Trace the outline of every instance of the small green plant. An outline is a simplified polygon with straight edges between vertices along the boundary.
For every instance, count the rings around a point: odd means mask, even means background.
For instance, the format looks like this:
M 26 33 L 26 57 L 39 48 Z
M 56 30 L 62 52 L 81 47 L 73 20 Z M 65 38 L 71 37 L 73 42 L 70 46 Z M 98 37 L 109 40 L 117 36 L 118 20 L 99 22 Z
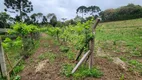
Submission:
M 104 75 L 103 74 L 103 73 L 99 70 L 96 68 L 95 67 L 90 70 L 91 69 L 87 69 L 89 68 L 85 66 L 81 66 L 76 72 L 76 73 L 73 74 L 74 77 L 79 78 L 79 77 L 81 78 L 88 77 L 92 77 L 99 78 Z
M 120 80 L 124 80 L 124 74 L 121 74 Z
M 24 61 L 21 61 L 14 69 L 14 71 L 16 74 L 23 70 L 25 66 L 24 63 Z
M 129 64 L 137 66 L 141 65 L 141 63 L 136 60 L 131 60 L 130 59 Z
M 70 51 L 66 53 L 67 58 L 71 60 L 73 60 L 75 58 L 75 54 L 72 52 Z
M 69 47 L 65 46 L 60 46 L 61 53 L 62 52 L 64 52 L 65 53 L 69 51 Z
M 134 56 L 142 56 L 141 52 L 140 52 L 136 50 L 135 50 L 131 52 L 131 55 Z
M 15 76 L 14 80 L 20 80 L 22 78 L 18 75 L 16 76 Z
M 64 64 L 66 65 L 63 65 L 62 73 L 66 76 L 68 77 L 72 76 L 76 79 L 87 77 L 92 77 L 99 78 L 104 75 L 103 74 L 100 70 L 99 70 L 96 68 L 95 67 L 90 70 L 90 69 L 87 68 L 89 67 L 83 66 L 79 67 L 77 71 L 73 74 L 71 74 L 72 68 L 73 70 L 73 65 L 69 64 Z
M 123 57 L 121 57 L 119 58 L 123 61 L 127 61 L 127 58 Z
M 72 75 L 71 72 L 72 68 L 73 70 L 73 66 L 70 64 L 64 64 L 62 68 L 62 72 L 60 72 L 66 76 L 66 77 L 70 77 Z
M 140 73 L 141 75 L 142 71 L 142 63 L 141 63 L 136 60 L 131 60 L 128 62 L 130 66 L 133 66 L 129 69 L 132 71 L 136 71 Z

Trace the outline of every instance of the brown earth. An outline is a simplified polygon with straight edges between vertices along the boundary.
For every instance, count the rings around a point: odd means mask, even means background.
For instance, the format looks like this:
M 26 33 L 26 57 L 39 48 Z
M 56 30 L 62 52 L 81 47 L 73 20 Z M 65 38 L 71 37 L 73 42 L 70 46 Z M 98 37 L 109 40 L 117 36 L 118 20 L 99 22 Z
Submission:
M 73 61 L 69 61 L 65 56 L 64 58 L 63 53 L 60 52 L 59 47 L 58 45 L 54 45 L 54 40 L 52 39 L 47 40 L 46 38 L 47 36 L 46 34 L 42 34 L 42 38 L 44 38 L 40 40 L 40 44 L 39 47 L 33 55 L 24 62 L 26 62 L 26 66 L 24 70 L 20 73 L 18 74 L 21 76 L 21 80 L 74 80 L 74 78 L 72 77 L 68 78 L 61 74 L 61 68 L 63 63 L 67 62 L 71 62 Z M 106 58 L 95 57 L 95 61 L 94 62 L 95 66 L 99 67 L 99 68 L 103 73 L 104 74 L 101 78 L 97 78 L 89 77 L 81 79 L 79 80 L 120 80 L 120 76 L 121 78 L 123 74 L 124 76 L 124 80 L 142 80 L 142 76 L 141 76 L 136 73 L 131 72 L 127 71 L 124 70 L 115 64 L 111 61 Z M 44 65 L 39 69 L 41 70 L 36 72 L 36 67 L 40 64 L 38 63 L 43 62 L 38 59 L 39 54 L 40 55 L 43 54 L 49 51 L 51 51 L 57 55 L 53 63 L 49 62 L 47 58 L 46 61 L 43 61 Z M 46 43 L 47 43 L 50 45 L 47 47 L 42 46 Z

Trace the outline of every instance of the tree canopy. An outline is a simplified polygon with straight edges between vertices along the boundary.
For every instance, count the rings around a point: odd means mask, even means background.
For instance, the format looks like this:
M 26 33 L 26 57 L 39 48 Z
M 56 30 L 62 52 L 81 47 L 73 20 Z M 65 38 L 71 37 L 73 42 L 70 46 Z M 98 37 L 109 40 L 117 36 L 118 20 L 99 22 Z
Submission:
M 98 13 L 102 10 L 97 6 L 91 6 L 87 7 L 85 6 L 81 6 L 77 8 L 76 13 L 79 14 L 77 13 L 82 13 L 82 18 L 84 14 L 85 14 L 85 15 L 89 13 L 90 15 L 95 16 L 95 13 Z
M 5 5 L 7 9 L 4 10 L 7 11 L 8 11 L 12 13 L 19 12 L 20 16 L 20 20 L 22 21 L 22 15 L 27 13 L 31 13 L 29 12 L 33 11 L 33 6 L 31 1 L 27 0 L 4 0 L 4 5 Z
M 142 6 L 139 5 L 129 4 L 127 6 L 123 6 L 119 8 L 115 9 L 108 9 L 104 11 L 101 12 L 100 15 L 103 21 L 110 21 L 125 20 L 138 18 L 142 18 Z

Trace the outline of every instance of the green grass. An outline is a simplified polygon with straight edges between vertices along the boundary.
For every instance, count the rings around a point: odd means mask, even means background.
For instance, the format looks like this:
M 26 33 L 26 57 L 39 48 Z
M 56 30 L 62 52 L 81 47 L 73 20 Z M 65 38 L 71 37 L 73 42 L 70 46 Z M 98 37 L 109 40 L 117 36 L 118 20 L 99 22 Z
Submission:
M 120 80 L 125 80 L 124 75 L 125 74 L 121 74 Z
M 64 55 L 70 60 L 74 60 L 75 58 L 75 53 L 71 51 L 69 51 Z
M 128 62 L 131 67 L 129 68 L 133 71 L 136 71 L 140 73 L 142 76 L 142 63 L 136 60 L 132 60 L 128 61 Z
M 11 80 L 20 80 L 21 76 L 17 75 L 18 73 L 22 71 L 25 67 L 25 63 L 23 59 L 13 70 L 15 72 L 12 72 L 10 76 L 11 76 L 10 79 Z
M 60 51 L 66 53 L 69 51 L 69 47 L 67 46 L 60 46 Z
M 114 22 L 100 23 L 97 28 L 96 33 L 96 45 L 99 47 L 103 48 L 104 50 L 108 50 L 109 47 L 110 48 L 112 49 L 109 49 L 111 51 L 122 52 L 120 48 L 123 47 L 126 51 L 124 52 L 130 53 L 131 56 L 142 56 L 142 28 L 142 19 L 135 19 L 133 20 L 120 21 Z
M 91 69 L 87 69 L 89 68 L 83 65 L 79 67 L 77 71 L 73 74 L 71 74 L 71 72 L 74 66 L 71 64 L 64 64 L 62 70 L 62 75 L 63 73 L 66 77 L 70 77 L 73 76 L 73 78 L 79 80 L 77 79 L 81 79 L 86 77 L 90 77 L 101 78 L 99 77 L 103 76 L 103 74 L 99 69 L 95 68 L 95 67 L 90 70 Z
M 121 57 L 121 61 L 122 60 L 128 64 L 129 68 L 128 67 L 129 71 L 133 71 L 131 72 L 135 71 L 141 74 L 139 75 L 142 75 L 142 63 L 137 60 L 131 59 L 125 57 Z

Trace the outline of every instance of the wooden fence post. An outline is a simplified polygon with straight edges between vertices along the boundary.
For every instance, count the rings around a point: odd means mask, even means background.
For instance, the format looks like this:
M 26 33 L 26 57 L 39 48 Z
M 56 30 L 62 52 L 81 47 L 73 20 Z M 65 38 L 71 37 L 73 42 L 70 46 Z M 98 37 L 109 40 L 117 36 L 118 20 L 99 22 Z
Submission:
M 95 42 L 95 38 L 93 38 L 90 40 L 90 54 L 89 65 L 89 69 L 91 69 L 93 64 L 94 58 L 94 48 Z M 96 22 L 92 27 L 92 33 L 94 36 L 95 37 L 95 30 L 97 26 L 100 21 L 100 19 L 97 19 Z
M 1 71 L 4 78 L 5 76 L 6 78 L 7 74 L 6 61 L 5 60 L 4 51 L 2 45 L 1 38 L 0 41 L 0 61 Z

